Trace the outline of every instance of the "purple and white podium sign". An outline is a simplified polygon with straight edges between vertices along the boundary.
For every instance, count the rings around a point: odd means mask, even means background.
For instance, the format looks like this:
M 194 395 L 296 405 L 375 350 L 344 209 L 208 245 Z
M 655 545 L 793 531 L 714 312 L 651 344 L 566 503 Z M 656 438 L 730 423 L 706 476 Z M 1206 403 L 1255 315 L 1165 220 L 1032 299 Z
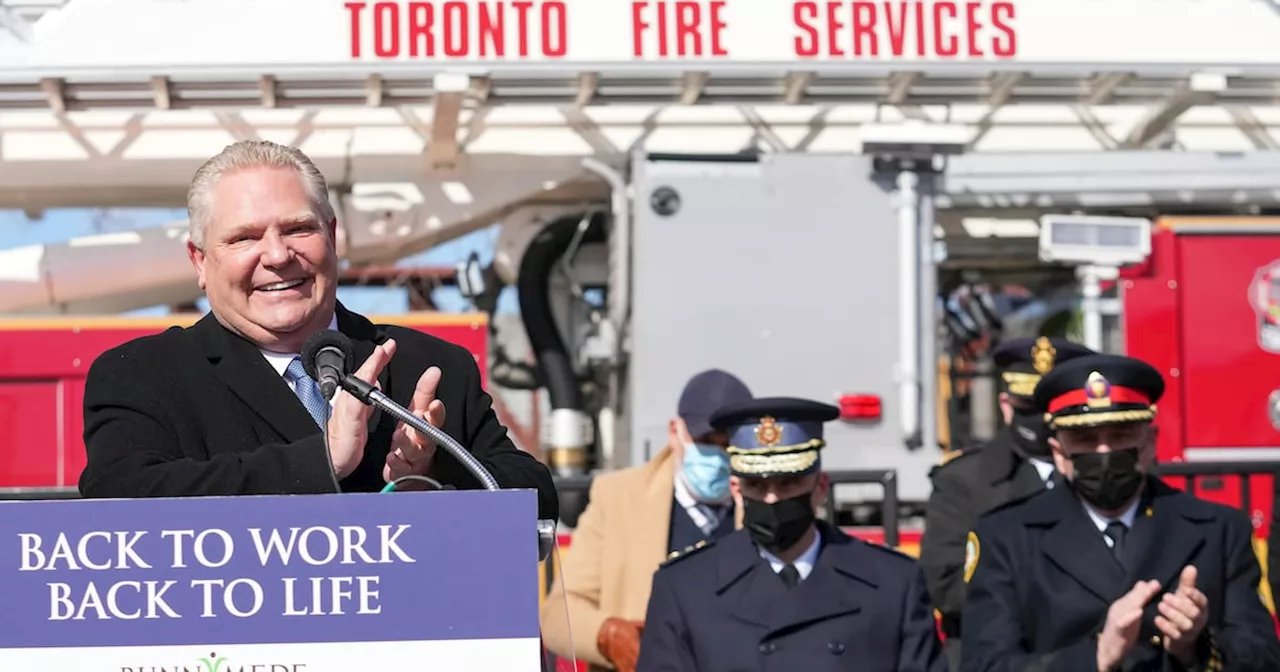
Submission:
M 449 491 L 381 495 L 222 497 L 163 499 L 0 502 L 0 670 L 56 670 L 60 672 L 150 672 L 161 669 L 194 672 L 341 672 L 386 669 L 477 669 L 516 672 L 540 670 L 536 497 L 534 491 Z

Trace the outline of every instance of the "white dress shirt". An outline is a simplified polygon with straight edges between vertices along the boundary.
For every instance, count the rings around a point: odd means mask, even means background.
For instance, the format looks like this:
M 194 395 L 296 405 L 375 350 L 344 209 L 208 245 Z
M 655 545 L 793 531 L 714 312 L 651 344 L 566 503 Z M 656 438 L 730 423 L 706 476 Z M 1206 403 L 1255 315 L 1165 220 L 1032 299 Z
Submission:
M 812 571 L 820 550 L 821 534 L 816 532 L 812 541 L 808 548 L 791 564 L 797 569 L 801 580 L 806 579 Z M 761 557 L 768 561 L 772 569 L 777 573 L 785 567 L 785 563 L 767 550 L 760 548 L 759 553 Z
M 1114 540 L 1105 534 L 1105 530 L 1110 523 L 1119 521 L 1124 524 L 1128 530 L 1132 530 L 1140 500 L 1136 499 L 1119 518 L 1107 518 L 1102 516 L 1092 508 L 1086 504 L 1082 503 L 1086 512 L 1109 547 L 1114 547 Z
M 680 474 L 679 468 L 677 468 L 674 479 L 674 495 L 676 500 L 703 533 L 709 535 L 718 528 L 722 521 L 724 508 L 728 506 L 728 502 L 719 507 L 698 501 L 693 495 L 684 481 Z
M 1046 488 L 1051 489 L 1055 486 L 1051 476 L 1057 470 L 1053 462 L 1032 458 L 1028 460 L 1037 471 L 1041 479 L 1045 484 Z
M 292 360 L 298 357 L 298 353 L 282 353 L 274 352 L 259 348 L 260 351 L 264 357 L 284 380 L 291 390 L 296 391 L 294 381 L 285 377 L 286 370 Z M 331 330 L 337 330 L 336 312 L 328 327 Z M 330 400 L 331 407 L 335 401 Z

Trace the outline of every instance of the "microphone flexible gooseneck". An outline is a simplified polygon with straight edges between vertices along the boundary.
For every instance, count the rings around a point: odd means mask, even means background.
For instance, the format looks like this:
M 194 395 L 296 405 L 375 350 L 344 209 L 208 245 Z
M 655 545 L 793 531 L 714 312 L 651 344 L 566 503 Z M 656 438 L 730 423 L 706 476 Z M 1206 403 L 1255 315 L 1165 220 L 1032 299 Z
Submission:
M 462 464 L 479 482 L 485 490 L 494 491 L 502 490 L 495 478 L 474 456 L 449 434 L 414 415 L 371 384 L 360 379 L 347 370 L 354 361 L 354 348 L 349 338 L 335 330 L 326 330 L 316 334 L 308 341 L 308 345 L 315 345 L 309 350 L 304 347 L 304 365 L 308 375 L 322 384 L 323 371 L 317 359 L 330 346 L 341 355 L 338 385 L 364 404 L 376 406 L 428 436 Z M 539 561 L 546 561 L 556 544 L 556 519 L 538 519 L 537 524 Z M 407 476 L 389 483 L 383 492 L 393 492 L 396 484 L 403 480 L 420 480 L 435 486 L 437 490 L 452 490 L 454 486 L 443 484 L 429 477 Z M 326 391 L 326 398 L 333 396 Z
M 438 446 L 442 446 L 453 456 L 489 491 L 497 491 L 501 489 L 492 474 L 467 450 L 444 431 L 413 415 L 372 385 L 349 373 L 342 381 L 342 388 L 364 403 L 377 406 L 432 438 Z M 539 562 L 545 561 L 556 547 L 556 519 L 537 519 L 537 525 Z M 438 490 L 451 490 L 453 486 L 445 485 L 427 477 L 406 476 L 388 484 L 383 492 L 393 492 L 399 480 L 422 480 L 435 485 Z
M 372 385 L 358 378 L 351 373 L 342 379 L 341 386 L 363 403 L 375 405 L 428 436 L 438 445 L 443 447 L 465 467 L 482 485 L 486 490 L 495 491 L 501 489 L 494 477 L 474 456 L 444 431 L 431 425 L 402 407 Z

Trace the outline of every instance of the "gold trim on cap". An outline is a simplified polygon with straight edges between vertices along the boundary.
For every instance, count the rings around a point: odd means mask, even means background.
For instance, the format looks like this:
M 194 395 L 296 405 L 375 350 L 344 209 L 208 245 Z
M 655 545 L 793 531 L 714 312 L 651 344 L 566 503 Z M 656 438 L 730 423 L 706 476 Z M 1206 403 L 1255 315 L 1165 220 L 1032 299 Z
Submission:
M 1041 375 L 1032 373 L 1020 372 L 1004 372 L 1001 375 L 1008 387 L 1008 392 L 1015 395 L 1029 397 L 1033 395 L 1035 387 L 1041 379 Z
M 1153 405 L 1145 409 L 1135 409 L 1076 414 L 1054 417 L 1048 413 L 1046 419 L 1051 429 L 1067 428 L 1090 427 L 1111 424 L 1118 424 L 1132 422 L 1149 421 L 1155 418 L 1157 414 L 1157 408 Z
M 730 457 L 730 465 L 733 472 L 749 475 L 756 474 L 771 473 L 788 474 L 802 472 L 812 467 L 818 461 L 818 453 L 815 449 L 809 451 L 778 455 L 752 454 L 735 454 Z
M 804 443 L 779 446 L 774 446 L 762 448 L 744 448 L 730 445 L 726 448 L 726 452 L 731 455 L 759 455 L 763 456 L 784 454 L 809 450 L 816 450 L 826 445 L 824 439 L 812 439 Z

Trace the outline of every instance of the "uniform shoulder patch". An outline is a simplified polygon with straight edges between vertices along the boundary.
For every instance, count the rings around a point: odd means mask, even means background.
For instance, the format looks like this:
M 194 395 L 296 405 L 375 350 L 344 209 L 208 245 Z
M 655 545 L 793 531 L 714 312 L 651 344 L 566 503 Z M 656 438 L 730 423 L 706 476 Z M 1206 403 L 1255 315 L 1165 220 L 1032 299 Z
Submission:
M 695 554 L 714 545 L 714 543 L 703 540 L 694 545 L 685 547 L 684 549 L 673 551 L 668 555 L 666 560 L 662 563 L 661 567 L 665 567 Z
M 950 473 L 948 467 L 955 464 L 960 460 L 965 457 L 977 454 L 978 451 L 961 449 L 957 449 L 948 452 L 935 464 L 930 468 L 929 473 L 930 477 L 938 473 L 943 472 Z
M 967 536 L 965 547 L 965 557 L 963 578 L 965 583 L 969 583 L 978 565 L 980 554 L 980 542 L 978 537 L 975 532 L 970 531 Z

